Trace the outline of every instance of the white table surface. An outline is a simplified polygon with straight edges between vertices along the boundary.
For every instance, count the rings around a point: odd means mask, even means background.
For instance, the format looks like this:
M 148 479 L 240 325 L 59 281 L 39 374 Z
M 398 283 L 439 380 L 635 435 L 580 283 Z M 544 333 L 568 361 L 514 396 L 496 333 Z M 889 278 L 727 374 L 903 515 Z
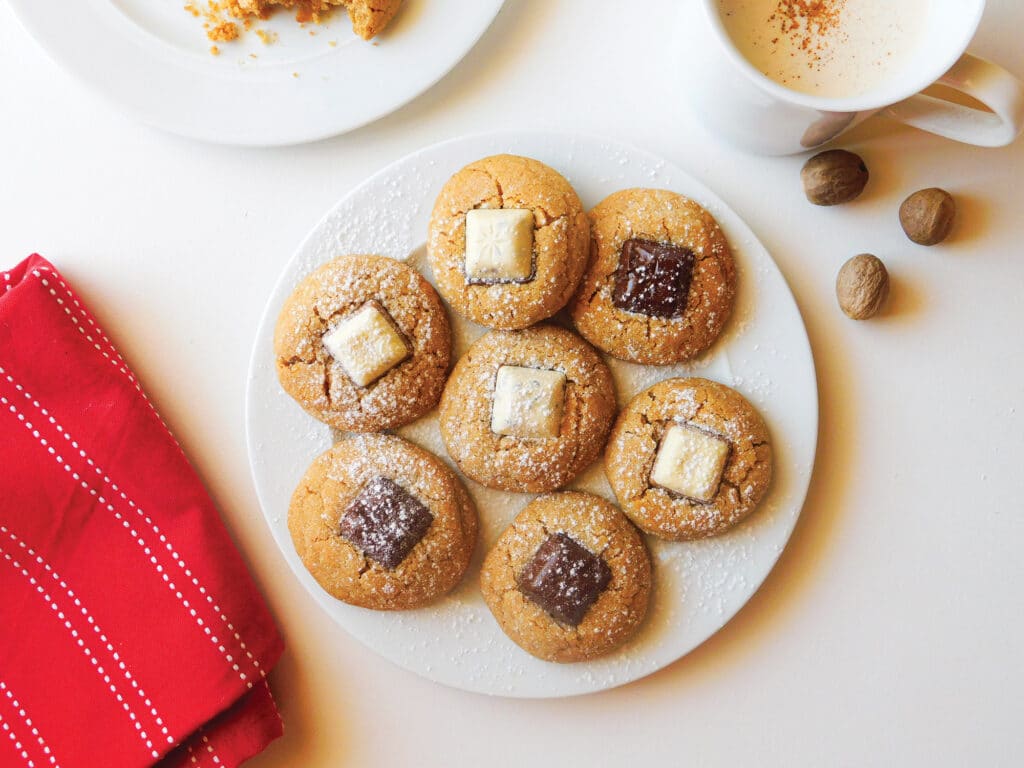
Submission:
M 863 200 L 837 209 L 813 209 L 801 196 L 798 158 L 757 159 L 734 151 L 706 133 L 685 104 L 686 75 L 673 67 L 675 1 L 642 3 L 511 0 L 476 49 L 436 88 L 377 124 L 319 144 L 272 150 L 245 150 L 197 144 L 133 123 L 57 69 L 0 4 L 0 265 L 11 266 L 33 250 L 48 256 L 71 278 L 124 353 L 204 477 L 284 629 L 289 649 L 271 679 L 286 722 L 286 735 L 250 764 L 255 768 L 382 765 L 519 766 L 548 756 L 576 765 L 939 765 L 1016 766 L 1024 761 L 1024 595 L 1024 352 L 1023 141 L 1001 150 L 970 148 L 878 120 L 860 127 L 844 145 L 864 153 L 873 177 Z M 366 176 L 413 149 L 459 134 L 514 127 L 608 134 L 673 159 L 713 188 L 747 220 L 782 266 L 805 316 L 818 366 L 821 413 L 818 461 L 808 501 L 792 542 L 762 589 L 731 624 L 690 656 L 645 680 L 608 692 L 575 699 L 533 702 L 481 697 L 437 686 L 382 661 L 331 624 L 288 571 L 263 522 L 250 481 L 244 441 L 243 395 L 250 345 L 264 302 L 284 261 L 325 210 Z M 835 271 L 846 258 L 864 250 L 878 254 L 890 267 L 894 287 L 886 315 L 864 324 L 848 320 L 835 307 Z M 947 188 L 958 198 L 961 221 L 950 243 L 929 250 L 910 244 L 899 229 L 895 211 L 906 193 L 932 184 Z M 992 0 L 972 50 L 1024 75 L 1023 10 L 1018 0 Z

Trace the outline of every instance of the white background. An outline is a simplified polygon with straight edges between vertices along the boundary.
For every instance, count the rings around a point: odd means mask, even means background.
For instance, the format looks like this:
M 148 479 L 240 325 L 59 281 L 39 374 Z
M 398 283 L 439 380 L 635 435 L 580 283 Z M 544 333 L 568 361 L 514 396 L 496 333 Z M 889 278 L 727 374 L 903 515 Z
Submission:
M 438 86 L 397 113 L 353 134 L 308 146 L 269 150 L 241 150 L 193 143 L 131 122 L 55 68 L 0 4 L 0 265 L 6 268 L 37 250 L 62 268 L 119 345 L 206 480 L 282 626 L 290 648 L 272 678 L 288 732 L 252 766 L 509 765 L 560 758 L 568 764 L 1015 766 L 1024 761 L 1024 521 L 1024 302 L 1023 141 L 1000 151 L 967 147 L 878 120 L 867 123 L 843 143 L 865 155 L 872 179 L 860 201 L 833 209 L 812 208 L 803 198 L 798 176 L 802 158 L 756 158 L 736 152 L 706 133 L 684 99 L 689 73 L 677 67 L 676 3 L 511 0 L 475 50 Z M 322 213 L 363 178 L 408 152 L 455 135 L 509 127 L 608 134 L 670 158 L 709 185 L 745 218 L 781 265 L 804 313 L 818 365 L 821 413 L 818 460 L 809 498 L 792 542 L 760 592 L 726 629 L 689 656 L 646 680 L 603 694 L 549 702 L 492 699 L 438 687 L 386 663 L 333 625 L 292 577 L 271 539 L 252 491 L 244 445 L 243 397 L 249 350 L 264 302 L 285 260 Z M 862 250 L 877 253 L 889 265 L 894 287 L 886 315 L 863 324 L 845 319 L 835 305 L 833 282 L 840 263 Z M 906 193 L 935 184 L 958 197 L 961 221 L 949 243 L 929 249 L 908 243 L 895 214 Z M 1024 75 L 1023 11 L 1018 0 L 992 0 L 972 50 Z

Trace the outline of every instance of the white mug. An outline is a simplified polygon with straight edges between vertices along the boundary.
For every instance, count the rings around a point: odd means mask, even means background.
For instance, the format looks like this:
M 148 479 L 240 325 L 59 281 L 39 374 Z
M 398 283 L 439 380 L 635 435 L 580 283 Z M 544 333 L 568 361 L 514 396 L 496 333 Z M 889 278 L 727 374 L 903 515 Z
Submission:
M 984 11 L 985 0 L 931 0 L 922 43 L 902 71 L 870 93 L 850 98 L 829 98 L 793 91 L 762 74 L 736 49 L 723 24 L 717 0 L 684 0 L 685 14 L 683 26 L 688 38 L 683 44 L 688 90 L 698 113 L 715 133 L 746 149 L 763 154 L 779 155 L 801 152 L 821 145 L 877 113 L 939 135 L 979 146 L 1002 146 L 1011 143 L 1024 127 L 1024 85 L 1002 67 L 965 52 Z M 985 111 L 918 93 L 937 82 L 972 96 L 992 111 Z

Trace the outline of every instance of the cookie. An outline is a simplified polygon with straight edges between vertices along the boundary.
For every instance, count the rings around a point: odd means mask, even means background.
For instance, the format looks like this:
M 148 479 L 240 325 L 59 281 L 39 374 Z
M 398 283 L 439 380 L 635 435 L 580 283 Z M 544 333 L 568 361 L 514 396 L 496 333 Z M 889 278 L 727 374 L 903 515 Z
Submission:
M 365 40 L 370 40 L 382 31 L 389 24 L 400 8 L 402 0 L 358 0 L 347 0 L 344 4 L 348 13 L 354 32 Z M 337 5 L 339 0 L 330 0 L 332 4 Z
M 521 329 L 550 317 L 568 303 L 587 265 L 590 225 L 576 192 L 560 174 L 537 160 L 511 155 L 496 155 L 469 164 L 448 180 L 435 202 L 429 228 L 428 257 L 440 293 L 458 313 L 479 324 L 495 329 Z
M 342 5 L 346 8 L 354 32 L 365 40 L 369 40 L 381 32 L 399 10 L 402 0 L 222 0 L 218 9 L 226 12 L 232 17 L 249 22 L 254 19 L 266 19 L 275 8 L 281 7 L 298 9 L 297 20 L 318 22 L 335 8 Z
M 519 331 L 491 331 L 476 341 L 457 363 L 444 390 L 439 410 L 441 434 L 449 454 L 467 476 L 486 486 L 502 490 L 539 493 L 559 488 L 572 480 L 600 454 L 617 409 L 611 373 L 596 351 L 571 331 L 551 325 L 542 325 Z
M 587 660 L 608 653 L 626 642 L 636 631 L 646 614 L 652 579 L 650 558 L 639 532 L 614 505 L 594 495 L 578 492 L 566 492 L 541 496 L 526 506 L 499 538 L 483 563 L 480 586 L 486 603 L 504 632 L 528 653 L 547 661 L 568 662 Z
M 340 430 L 363 432 L 384 430 L 409 423 L 434 408 L 441 394 L 450 362 L 451 332 L 444 306 L 433 287 L 413 268 L 384 256 L 354 255 L 334 259 L 305 278 L 283 305 L 275 330 L 274 343 L 278 376 L 283 388 L 312 416 Z
M 396 436 L 367 434 L 346 437 L 312 463 L 292 496 L 287 522 L 295 548 L 304 565 L 324 590 L 345 603 L 378 610 L 398 610 L 423 606 L 451 590 L 461 579 L 469 563 L 477 536 L 477 512 L 469 495 L 454 473 L 436 456 Z
M 773 459 L 769 434 L 761 416 L 741 394 L 722 384 L 701 378 L 676 378 L 663 381 L 638 394 L 621 413 L 613 429 L 605 455 L 605 471 L 610 484 L 624 512 L 644 531 L 671 540 L 690 540 L 721 534 L 747 517 L 761 501 L 771 482 Z
M 693 358 L 711 346 L 719 336 L 731 312 L 736 292 L 736 269 L 728 242 L 714 218 L 696 202 L 668 190 L 626 189 L 609 195 L 590 212 L 591 230 L 590 263 L 570 307 L 575 326 L 588 341 L 614 357 L 643 364 L 665 365 Z

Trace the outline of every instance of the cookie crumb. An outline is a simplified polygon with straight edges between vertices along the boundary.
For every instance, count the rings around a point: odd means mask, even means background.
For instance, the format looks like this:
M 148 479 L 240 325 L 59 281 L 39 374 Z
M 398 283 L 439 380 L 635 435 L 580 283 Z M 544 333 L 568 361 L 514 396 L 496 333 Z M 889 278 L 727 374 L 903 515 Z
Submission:
M 210 47 L 209 51 L 210 51 L 211 55 L 215 56 L 219 56 L 221 52 L 217 45 L 216 47 L 216 45 Z
M 256 33 L 263 44 L 268 45 L 275 43 L 278 38 L 277 32 L 269 31 L 262 29 L 257 29 Z
M 218 42 L 229 42 L 238 38 L 239 34 L 239 29 L 237 24 L 225 21 L 217 23 L 210 27 L 207 31 L 207 35 L 210 40 Z

